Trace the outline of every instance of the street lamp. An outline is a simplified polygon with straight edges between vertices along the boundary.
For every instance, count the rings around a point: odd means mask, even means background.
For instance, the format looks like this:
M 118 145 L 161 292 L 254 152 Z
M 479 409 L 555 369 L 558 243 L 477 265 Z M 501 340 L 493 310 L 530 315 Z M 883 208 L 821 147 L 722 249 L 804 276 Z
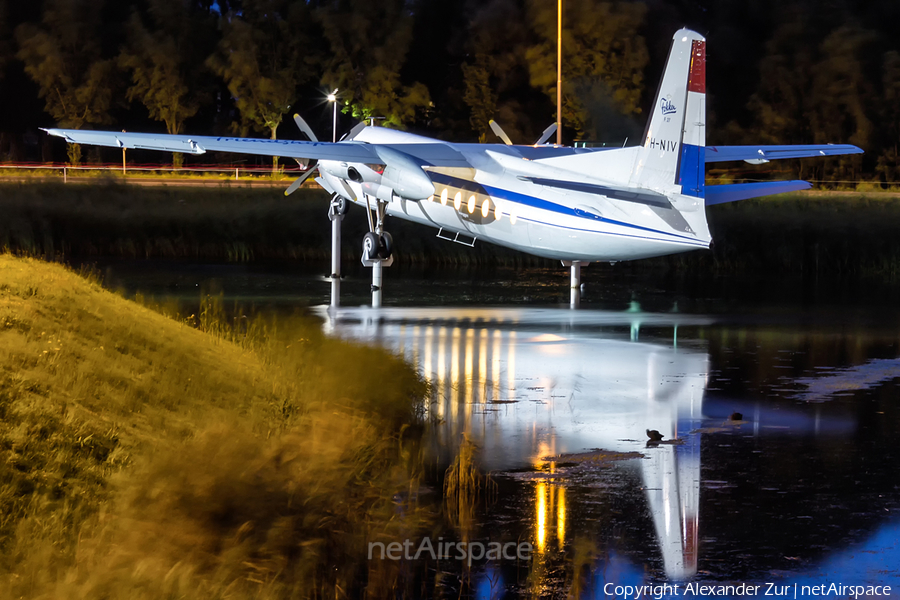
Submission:
M 563 0 L 558 0 L 558 12 L 557 43 L 558 47 L 557 58 L 557 145 L 562 145 L 562 118 L 561 114 L 562 104 L 562 18 Z
M 336 134 L 337 112 L 337 99 L 336 95 L 338 91 L 336 87 L 327 97 L 328 101 L 333 103 L 333 143 L 337 142 L 336 141 Z

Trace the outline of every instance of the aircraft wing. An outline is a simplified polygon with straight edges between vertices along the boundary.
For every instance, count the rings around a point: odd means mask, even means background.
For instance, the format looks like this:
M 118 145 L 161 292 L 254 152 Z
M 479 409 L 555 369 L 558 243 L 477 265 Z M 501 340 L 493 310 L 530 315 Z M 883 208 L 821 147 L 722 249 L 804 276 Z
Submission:
M 705 153 L 705 163 L 732 161 L 742 160 L 757 163 L 778 159 L 831 156 L 863 153 L 863 150 L 855 146 L 845 144 L 839 145 L 828 144 L 824 145 L 767 145 L 745 146 L 706 146 Z
M 208 151 L 215 151 L 254 155 L 341 161 L 375 164 L 386 164 L 376 148 L 383 146 L 354 141 L 334 143 L 288 140 L 136 133 L 64 129 L 44 129 L 48 134 L 63 138 L 72 143 L 131 149 L 144 149 L 200 155 Z M 384 145 L 416 158 L 425 166 L 466 167 L 470 166 L 462 154 L 447 144 L 437 143 L 391 144 Z

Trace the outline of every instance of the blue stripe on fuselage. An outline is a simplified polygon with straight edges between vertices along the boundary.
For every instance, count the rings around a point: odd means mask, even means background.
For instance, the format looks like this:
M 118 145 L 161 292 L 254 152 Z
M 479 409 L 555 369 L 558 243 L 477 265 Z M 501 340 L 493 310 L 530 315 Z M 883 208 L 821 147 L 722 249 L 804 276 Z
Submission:
M 569 207 L 536 197 L 491 186 L 485 186 L 476 182 L 455 177 L 429 170 L 429 175 L 434 182 L 463 189 L 469 192 L 477 193 L 556 213 L 629 228 L 668 236 L 697 243 L 697 238 L 693 238 L 638 225 L 586 213 Z

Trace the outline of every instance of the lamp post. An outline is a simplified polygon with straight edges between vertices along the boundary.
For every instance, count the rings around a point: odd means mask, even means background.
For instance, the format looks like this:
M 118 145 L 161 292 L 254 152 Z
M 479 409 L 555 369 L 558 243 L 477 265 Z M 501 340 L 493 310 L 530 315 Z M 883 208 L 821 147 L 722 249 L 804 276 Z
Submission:
M 333 143 L 337 142 L 336 141 L 336 133 L 337 111 L 337 99 L 336 95 L 338 91 L 337 87 L 327 96 L 327 100 L 333 103 Z
M 331 282 L 331 308 L 337 308 L 340 304 L 341 255 L 341 223 L 343 216 L 338 210 L 337 197 L 336 195 L 332 197 L 332 203 L 329 212 L 329 216 L 332 221 L 332 259 Z M 327 97 L 328 101 L 333 103 L 333 143 L 336 143 L 337 103 L 337 87 Z
M 562 95 L 562 77 L 561 73 L 562 65 L 562 12 L 563 0 L 558 0 L 558 24 L 557 39 L 558 43 L 557 64 L 557 138 L 557 145 L 562 145 L 562 126 L 561 117 Z

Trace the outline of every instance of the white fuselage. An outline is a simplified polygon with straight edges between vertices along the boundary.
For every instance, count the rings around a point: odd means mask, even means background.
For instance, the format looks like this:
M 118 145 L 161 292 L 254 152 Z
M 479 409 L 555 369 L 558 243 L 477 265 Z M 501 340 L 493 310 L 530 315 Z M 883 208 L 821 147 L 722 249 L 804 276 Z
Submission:
M 591 185 L 628 185 L 614 173 L 604 172 L 601 178 L 523 159 L 514 147 L 499 150 L 494 145 L 489 152 L 479 144 L 447 144 L 465 158 L 471 168 L 422 167 L 434 185 L 434 195 L 425 200 L 413 201 L 394 195 L 385 196 L 387 214 L 440 229 L 443 237 L 466 236 L 547 258 L 565 261 L 618 261 L 660 256 L 708 247 L 710 240 L 702 200 L 678 194 L 665 194 L 672 207 L 663 209 L 645 204 L 612 198 L 603 194 L 543 185 L 527 178 L 547 172 L 563 173 L 567 183 L 576 180 Z M 331 189 L 353 202 L 366 206 L 366 195 L 372 196 L 372 187 L 345 175 L 349 166 L 365 172 L 368 166 L 320 160 L 320 173 Z M 353 141 L 380 144 L 442 143 L 436 140 L 384 128 L 369 127 Z M 612 170 L 629 173 L 634 160 L 633 148 L 603 151 Z

